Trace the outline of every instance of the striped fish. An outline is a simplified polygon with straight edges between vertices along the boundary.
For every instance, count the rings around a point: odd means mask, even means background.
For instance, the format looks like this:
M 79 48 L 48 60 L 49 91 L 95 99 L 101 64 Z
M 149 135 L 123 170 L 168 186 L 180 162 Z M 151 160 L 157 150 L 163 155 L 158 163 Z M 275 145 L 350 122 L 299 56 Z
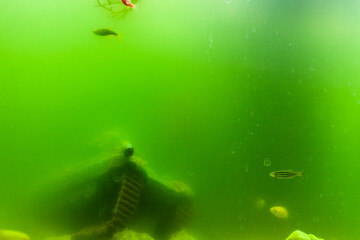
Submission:
M 274 178 L 279 179 L 291 179 L 297 176 L 303 176 L 303 172 L 302 171 L 296 172 L 291 169 L 289 170 L 284 170 L 271 172 L 269 175 Z

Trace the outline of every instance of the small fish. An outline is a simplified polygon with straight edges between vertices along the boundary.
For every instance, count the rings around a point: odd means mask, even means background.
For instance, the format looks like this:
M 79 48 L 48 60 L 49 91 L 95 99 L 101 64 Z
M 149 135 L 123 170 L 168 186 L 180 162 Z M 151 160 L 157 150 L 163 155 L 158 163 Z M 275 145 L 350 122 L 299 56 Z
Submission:
M 115 32 L 109 29 L 97 29 L 93 31 L 94 34 L 100 36 L 108 36 L 112 35 L 117 36 L 119 35 Z
M 130 0 L 121 0 L 123 4 L 132 8 L 136 7 L 134 6 L 136 5 L 132 4 Z
M 302 171 L 296 172 L 291 169 L 289 170 L 284 170 L 271 172 L 269 175 L 274 178 L 281 179 L 291 179 L 297 176 L 303 176 L 303 172 Z
M 20 232 L 12 230 L 8 230 L 0 229 L 0 240 L 30 240 L 29 236 L 27 234 Z
M 287 212 L 286 208 L 280 206 L 276 206 L 271 208 L 270 209 L 271 213 L 276 216 L 276 217 L 285 219 L 288 218 L 288 210 Z

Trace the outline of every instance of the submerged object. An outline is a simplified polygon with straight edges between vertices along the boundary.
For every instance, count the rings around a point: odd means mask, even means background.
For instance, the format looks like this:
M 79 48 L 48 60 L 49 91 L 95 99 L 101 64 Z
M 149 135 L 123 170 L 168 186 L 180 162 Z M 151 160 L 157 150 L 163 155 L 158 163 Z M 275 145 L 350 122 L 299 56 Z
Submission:
M 318 239 L 315 235 L 311 234 L 307 234 L 299 230 L 298 230 L 294 231 L 294 232 L 290 234 L 288 238 L 285 239 L 288 240 L 323 240 L 325 239 L 319 238 Z
M 17 231 L 12 230 L 8 230 L 0 229 L 0 240 L 30 240 L 30 238 L 27 234 Z
M 117 36 L 119 35 L 115 32 L 109 29 L 96 29 L 92 32 L 96 35 L 101 36 L 109 36 L 114 35 L 112 36 Z
M 278 179 L 291 179 L 297 176 L 303 176 L 303 172 L 301 171 L 296 172 L 291 169 L 289 170 L 274 171 L 269 174 L 272 177 Z
M 270 208 L 271 213 L 276 216 L 276 217 L 285 219 L 288 218 L 288 212 L 286 208 L 280 206 L 277 206 Z
M 34 216 L 39 217 L 34 221 L 40 224 L 40 229 L 50 229 L 51 232 L 44 233 L 39 239 L 53 236 L 70 234 L 72 240 L 93 240 L 110 238 L 117 232 L 128 228 L 134 231 L 145 233 L 157 240 L 167 240 L 175 233 L 182 230 L 191 219 L 193 214 L 192 199 L 192 191 L 187 185 L 165 178 L 160 177 L 147 167 L 142 159 L 133 156 L 134 148 L 131 144 L 126 143 L 119 152 L 111 157 L 87 164 L 83 164 L 80 168 L 68 172 L 53 183 L 51 183 L 42 195 L 42 200 L 37 201 Z

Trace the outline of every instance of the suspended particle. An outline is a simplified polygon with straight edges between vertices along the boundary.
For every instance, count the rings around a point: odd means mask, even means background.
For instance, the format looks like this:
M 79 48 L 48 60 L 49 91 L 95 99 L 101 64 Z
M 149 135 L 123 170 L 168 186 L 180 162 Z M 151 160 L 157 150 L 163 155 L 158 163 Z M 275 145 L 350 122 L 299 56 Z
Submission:
M 244 163 L 244 167 L 246 173 L 247 172 L 249 171 L 249 167 L 248 163 Z
M 312 219 L 313 224 L 314 223 L 318 223 L 320 220 L 321 219 L 317 216 L 314 216 Z
M 263 163 L 265 167 L 266 166 L 267 167 L 271 166 L 271 162 L 270 158 L 265 158 Z
M 212 34 L 210 34 L 209 39 L 209 48 L 213 48 L 213 44 L 214 40 Z

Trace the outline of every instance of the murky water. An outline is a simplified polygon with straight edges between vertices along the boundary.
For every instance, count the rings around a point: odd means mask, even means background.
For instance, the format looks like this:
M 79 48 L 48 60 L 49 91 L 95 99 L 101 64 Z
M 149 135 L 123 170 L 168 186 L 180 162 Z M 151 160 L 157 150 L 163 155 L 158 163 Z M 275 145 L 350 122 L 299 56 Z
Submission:
M 12 1 L 0 1 L 0 62 L 0 229 L 24 230 L 28 217 L 21 209 L 29 208 L 29 199 L 33 198 L 36 190 L 74 164 L 85 164 L 90 159 L 109 154 L 120 140 L 126 139 L 135 146 L 135 154 L 147 161 L 149 166 L 160 175 L 169 176 L 190 186 L 195 194 L 195 218 L 187 230 L 199 239 L 284 239 L 296 229 L 330 240 L 352 240 L 359 235 L 360 212 L 359 208 L 360 132 L 359 122 L 360 114 L 359 3 L 355 1 L 340 2 L 302 1 L 229 0 L 191 1 L 138 0 L 135 7 L 116 19 L 109 17 L 108 11 L 97 6 L 97 0 L 63 1 L 24 0 Z M 271 171 L 288 170 L 303 171 L 303 177 L 280 180 L 269 177 Z M 100 28 L 110 28 L 119 34 L 120 38 L 95 36 L 92 31 Z M 269 209 L 274 206 L 282 206 L 288 210 L 288 219 L 276 218 Z

